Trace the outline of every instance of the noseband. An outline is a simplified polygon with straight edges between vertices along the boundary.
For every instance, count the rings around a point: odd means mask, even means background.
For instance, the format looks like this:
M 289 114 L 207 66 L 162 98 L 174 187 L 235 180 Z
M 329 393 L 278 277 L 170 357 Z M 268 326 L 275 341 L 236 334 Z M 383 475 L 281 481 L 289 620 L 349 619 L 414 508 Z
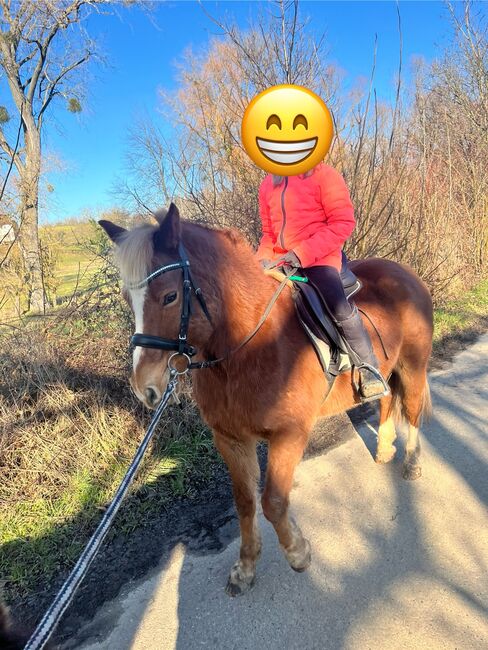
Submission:
M 176 262 L 168 264 L 157 269 L 140 282 L 129 287 L 131 289 L 139 289 L 145 287 L 153 280 L 167 272 L 182 269 L 183 279 L 183 296 L 178 339 L 168 339 L 146 334 L 136 333 L 131 338 L 132 345 L 147 348 L 152 348 L 162 350 L 173 351 L 191 358 L 197 353 L 197 349 L 188 343 L 187 339 L 189 323 L 192 312 L 192 293 L 194 293 L 207 320 L 212 324 L 212 320 L 200 288 L 196 286 L 190 272 L 190 263 L 183 245 L 180 243 L 178 249 L 180 259 Z

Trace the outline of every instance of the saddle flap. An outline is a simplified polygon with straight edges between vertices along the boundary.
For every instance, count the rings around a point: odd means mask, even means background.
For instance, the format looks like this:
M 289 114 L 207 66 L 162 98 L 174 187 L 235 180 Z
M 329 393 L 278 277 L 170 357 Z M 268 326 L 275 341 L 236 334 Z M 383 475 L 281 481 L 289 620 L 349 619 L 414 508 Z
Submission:
M 319 338 L 333 344 L 333 345 L 342 349 L 343 347 L 339 334 L 330 316 L 327 312 L 322 300 L 316 289 L 309 283 L 297 283 L 295 298 L 298 310 L 303 319 L 314 334 Z

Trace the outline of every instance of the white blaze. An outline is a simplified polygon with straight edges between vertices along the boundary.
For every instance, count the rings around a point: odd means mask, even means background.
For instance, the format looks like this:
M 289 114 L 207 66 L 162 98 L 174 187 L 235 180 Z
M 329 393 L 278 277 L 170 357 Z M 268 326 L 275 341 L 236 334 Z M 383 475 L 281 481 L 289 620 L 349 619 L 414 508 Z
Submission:
M 130 290 L 131 301 L 135 319 L 135 333 L 144 333 L 144 326 L 143 313 L 147 287 L 142 287 L 144 288 Z M 141 357 L 142 349 L 140 346 L 135 346 L 133 353 L 133 370 L 135 371 Z

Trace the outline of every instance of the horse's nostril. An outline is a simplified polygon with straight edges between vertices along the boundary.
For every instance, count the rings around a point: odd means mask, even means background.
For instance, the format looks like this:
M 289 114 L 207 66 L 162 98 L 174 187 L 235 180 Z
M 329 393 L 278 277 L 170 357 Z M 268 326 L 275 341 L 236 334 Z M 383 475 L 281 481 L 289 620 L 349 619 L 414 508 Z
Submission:
M 152 406 L 156 405 L 159 400 L 158 394 L 155 389 L 151 387 L 147 387 L 144 391 L 144 394 L 147 401 L 150 406 Z

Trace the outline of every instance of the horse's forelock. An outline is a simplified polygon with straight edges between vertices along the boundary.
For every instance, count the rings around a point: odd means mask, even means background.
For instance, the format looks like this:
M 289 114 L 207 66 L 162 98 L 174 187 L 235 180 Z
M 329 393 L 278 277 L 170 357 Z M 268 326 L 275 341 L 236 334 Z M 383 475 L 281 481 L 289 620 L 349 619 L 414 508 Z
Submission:
M 125 284 L 134 284 L 140 282 L 149 274 L 154 251 L 153 246 L 153 236 L 158 227 L 148 224 L 144 224 L 129 231 L 121 237 L 115 249 L 115 258 L 122 279 Z

